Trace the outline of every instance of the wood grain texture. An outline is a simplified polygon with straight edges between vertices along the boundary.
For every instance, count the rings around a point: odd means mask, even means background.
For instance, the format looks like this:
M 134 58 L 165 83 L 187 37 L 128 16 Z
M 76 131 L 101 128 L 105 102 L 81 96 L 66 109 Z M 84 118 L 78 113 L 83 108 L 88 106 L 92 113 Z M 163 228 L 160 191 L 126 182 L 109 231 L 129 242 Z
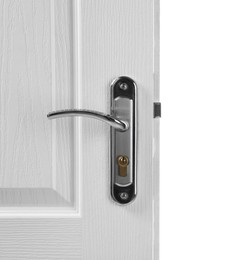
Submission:
M 81 74 L 76 88 L 80 88 L 79 102 L 80 108 L 93 109 L 108 113 L 110 109 L 110 83 L 116 77 L 123 75 L 132 77 L 138 85 L 138 151 L 137 158 L 138 192 L 137 197 L 133 204 L 123 207 L 115 204 L 110 197 L 110 160 L 109 143 L 110 131 L 109 127 L 101 122 L 82 118 L 81 130 L 79 134 L 81 143 L 79 147 L 80 173 L 82 181 L 81 197 L 82 218 L 74 218 L 4 219 L 0 220 L 0 255 L 5 259 L 50 259 L 115 260 L 157 260 L 157 248 L 154 242 L 156 238 L 154 229 L 154 225 L 157 207 L 155 203 L 157 188 L 154 184 L 153 171 L 153 124 L 154 77 L 154 0 L 107 0 L 103 1 L 93 0 L 83 0 L 80 7 L 79 22 L 79 30 L 80 36 L 79 48 L 81 60 L 80 70 Z M 61 88 L 59 95 L 52 95 L 52 100 L 48 105 L 60 108 L 58 103 L 60 98 L 65 106 L 71 105 L 71 95 L 64 93 L 64 86 L 72 81 L 69 67 L 71 58 L 59 58 L 57 53 L 68 55 L 71 44 L 62 42 L 61 34 L 56 33 L 54 41 L 58 44 L 50 58 L 58 61 L 49 67 L 51 71 L 55 70 L 54 83 L 55 94 Z M 59 139 L 63 140 L 62 146 L 69 151 L 70 143 L 74 141 L 70 138 L 71 129 L 66 121 L 61 121 L 48 131 L 50 136 L 57 133 L 50 141 L 49 157 L 52 164 L 52 169 L 62 169 L 61 177 L 65 180 L 67 173 L 71 172 L 71 167 L 66 163 L 62 166 L 56 166 L 58 156 L 51 147 L 59 143 Z M 58 15 L 62 13 L 66 17 L 67 10 L 59 6 L 54 12 L 55 19 L 48 22 L 58 30 L 56 26 Z M 67 199 L 71 196 L 69 191 L 55 183 Z M 37 1 L 47 5 L 43 12 L 48 13 L 51 8 L 48 1 Z M 59 23 L 59 28 L 67 31 L 64 17 Z M 61 134 L 61 129 L 66 129 L 65 135 Z M 67 1 L 59 1 L 61 6 Z M 25 3 L 25 0 L 19 0 L 18 2 Z M 55 46 L 52 39 L 50 45 Z M 68 156 L 61 159 L 72 158 Z M 4 10 L 9 9 L 2 6 Z M 71 4 L 71 0 L 66 3 Z
M 82 216 L 84 241 L 83 242 L 83 259 L 93 260 L 97 259 L 134 260 L 149 260 L 154 259 L 154 234 L 153 223 L 154 219 L 152 163 L 153 151 L 152 141 L 153 137 L 153 119 L 154 67 L 154 12 L 154 2 L 148 0 L 134 1 L 122 0 L 117 1 L 107 0 L 103 2 L 95 0 L 91 0 L 82 2 L 82 60 L 83 64 L 82 83 L 82 106 L 105 112 L 110 111 L 110 83 L 116 77 L 123 75 L 132 77 L 138 85 L 138 125 L 137 160 L 138 192 L 136 200 L 130 206 L 122 207 L 113 203 L 109 193 L 110 172 L 109 127 L 99 122 L 87 120 L 83 123 L 82 138 L 82 172 L 88 170 L 89 174 L 83 174 L 83 205 Z
M 81 246 L 79 243 L 83 238 L 81 233 L 75 231 L 80 229 L 80 222 L 73 218 L 71 222 L 63 219 L 53 219 L 49 220 L 29 219 L 27 221 L 23 219 L 13 220 L 5 220 L 1 220 L 0 252 L 1 259 L 9 259 L 13 260 L 18 259 L 26 259 L 33 260 L 37 259 L 46 260 L 54 259 L 59 260 L 78 259 L 82 259 Z
M 55 23 L 52 27 L 52 37 L 55 32 L 55 41 L 53 44 L 52 52 L 55 51 L 55 60 L 51 60 L 55 67 L 55 83 L 53 95 L 53 101 L 54 99 L 52 110 L 54 110 L 74 107 L 74 96 L 73 73 L 73 20 L 72 16 L 73 10 L 72 1 L 68 0 L 54 0 L 52 7 L 52 16 L 54 12 Z M 54 187 L 63 198 L 70 202 L 73 202 L 74 196 L 74 171 L 73 167 L 74 165 L 73 158 L 74 144 L 73 119 L 64 118 L 54 122 L 55 126 L 53 134 L 56 134 L 55 139 L 55 143 L 53 143 L 53 150 L 56 154 L 55 168 L 55 178 Z
M 72 2 L 68 0 L 51 1 L 47 0 L 39 1 L 6 1 L 2 0 L 0 4 L 1 17 L 0 22 L 0 96 L 1 109 L 0 113 L 1 117 L 0 122 L 0 188 L 8 189 L 7 196 L 5 191 L 0 193 L 0 200 L 8 205 L 14 205 L 16 193 L 25 198 L 26 193 L 32 196 L 31 200 L 36 202 L 36 206 L 43 206 L 42 193 L 45 197 L 49 196 L 49 188 L 58 193 L 60 198 L 55 201 L 67 201 L 72 205 L 74 198 L 73 181 L 74 177 L 73 166 L 73 120 L 62 120 L 52 123 L 46 117 L 47 113 L 58 108 L 71 107 L 73 102 L 72 67 Z M 14 191 L 11 198 L 9 191 Z M 7 202 L 6 198 L 14 200 Z
M 0 142 L 1 143 L 0 182 L 1 187 L 8 188 L 18 188 L 51 187 L 51 169 L 49 166 L 51 162 L 51 127 L 45 118 L 45 113 L 47 109 L 51 108 L 51 99 L 47 98 L 51 87 L 50 50 L 50 42 L 49 12 L 48 1 L 10 1 L 0 1 L 1 24 L 0 37 L 1 46 L 0 51 L 1 76 L 0 81 L 1 86 L 0 99 L 1 103 Z
M 34 188 L 30 189 L 25 188 L 23 189 L 11 188 L 7 189 L 5 188 L 1 188 L 0 191 L 0 204 L 1 206 L 0 211 L 1 213 L 1 208 L 8 207 L 46 207 L 53 206 L 51 207 L 62 206 L 67 206 L 69 205 L 68 201 L 64 200 L 57 192 L 50 188 L 46 189 L 40 189 Z
M 153 170 L 152 174 L 153 178 L 153 197 L 154 219 L 153 225 L 154 233 L 154 238 L 153 236 L 154 244 L 153 252 L 154 256 L 154 260 L 160 260 L 159 244 L 160 246 L 160 220 L 160 192 L 159 188 L 160 184 L 160 173 L 159 175 L 160 169 L 160 118 L 155 118 L 153 126 L 153 138 L 152 142 L 153 148 L 153 156 L 152 160 L 153 166 Z M 160 0 L 155 0 L 154 3 L 154 102 L 158 102 L 161 101 L 160 94 Z

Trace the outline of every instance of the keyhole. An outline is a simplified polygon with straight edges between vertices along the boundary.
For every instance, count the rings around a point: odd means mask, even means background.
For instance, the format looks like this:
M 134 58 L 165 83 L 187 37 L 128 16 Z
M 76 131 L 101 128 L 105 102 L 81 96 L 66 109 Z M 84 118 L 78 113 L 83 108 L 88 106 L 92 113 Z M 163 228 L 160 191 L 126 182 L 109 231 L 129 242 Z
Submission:
M 129 163 L 129 160 L 127 156 L 119 156 L 117 160 L 119 168 L 119 175 L 122 177 L 126 177 L 127 175 L 127 167 Z

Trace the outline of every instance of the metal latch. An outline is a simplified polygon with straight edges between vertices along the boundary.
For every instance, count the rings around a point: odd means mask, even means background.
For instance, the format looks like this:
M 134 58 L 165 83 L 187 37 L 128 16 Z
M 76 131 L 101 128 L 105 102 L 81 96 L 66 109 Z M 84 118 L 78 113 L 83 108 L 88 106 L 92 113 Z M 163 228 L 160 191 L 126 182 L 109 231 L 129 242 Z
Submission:
M 154 118 L 161 117 L 161 103 L 159 102 L 154 102 L 153 110 L 154 112 L 153 118 L 154 116 Z

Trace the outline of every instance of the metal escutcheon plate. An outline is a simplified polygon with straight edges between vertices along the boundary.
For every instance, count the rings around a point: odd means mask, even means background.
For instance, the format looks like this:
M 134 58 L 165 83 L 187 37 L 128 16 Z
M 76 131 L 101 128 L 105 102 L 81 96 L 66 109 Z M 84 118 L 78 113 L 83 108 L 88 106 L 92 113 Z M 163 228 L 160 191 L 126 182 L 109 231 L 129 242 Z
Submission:
M 131 78 L 123 76 L 125 77 L 120 77 L 114 80 L 111 86 L 111 114 L 115 117 L 123 121 L 128 123 L 129 127 L 128 130 L 123 132 L 111 127 L 111 194 L 113 199 L 120 204 L 127 204 L 133 201 L 136 196 L 136 148 L 137 120 L 137 105 L 136 101 L 137 95 L 137 87 L 135 82 Z M 121 164 L 119 158 L 122 159 L 122 157 L 126 159 L 127 164 Z

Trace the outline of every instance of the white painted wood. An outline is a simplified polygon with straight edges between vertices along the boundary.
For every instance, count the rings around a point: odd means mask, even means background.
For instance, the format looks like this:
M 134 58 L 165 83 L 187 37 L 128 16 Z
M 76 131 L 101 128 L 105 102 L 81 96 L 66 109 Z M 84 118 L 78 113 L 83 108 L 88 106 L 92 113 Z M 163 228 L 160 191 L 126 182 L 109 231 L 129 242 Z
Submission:
M 0 58 L 1 73 L 0 82 L 1 93 L 0 98 L 1 103 L 0 140 L 1 149 L 0 164 L 0 188 L 5 188 L 2 193 L 0 189 L 0 199 L 4 206 L 15 205 L 17 195 L 20 199 L 19 204 L 27 207 L 32 200 L 39 207 L 49 206 L 49 202 L 43 203 L 42 195 L 46 197 L 45 202 L 53 194 L 60 197 L 52 200 L 56 202 L 55 206 L 74 205 L 73 181 L 74 177 L 73 160 L 73 120 L 62 120 L 52 123 L 46 119 L 46 114 L 50 111 L 60 107 L 73 107 L 73 98 L 72 23 L 72 2 L 67 0 L 53 1 L 11 1 L 1 1 L 0 6 L 1 10 L 0 33 L 1 37 Z
M 158 43 L 158 36 L 155 40 L 157 22 L 155 18 L 158 13 L 154 11 L 154 0 L 107 0 L 103 1 L 93 0 L 74 1 L 68 0 L 17 0 L 6 0 L 0 2 L 0 67 L 1 109 L 0 113 L 1 149 L 0 188 L 5 188 L 2 199 L 3 203 L 13 202 L 19 206 L 11 214 L 11 206 L 1 213 L 5 218 L 0 219 L 0 256 L 4 259 L 64 259 L 103 260 L 158 260 L 158 219 L 158 201 L 157 168 L 158 146 L 154 145 L 153 134 L 159 130 L 153 119 L 153 103 L 156 97 L 157 68 L 154 56 L 157 52 L 153 45 Z M 87 119 L 78 120 L 75 124 L 69 119 L 62 119 L 51 124 L 46 118 L 46 114 L 53 109 L 59 109 L 72 107 L 87 108 L 109 113 L 110 107 L 110 84 L 112 80 L 121 75 L 131 76 L 138 84 L 138 149 L 137 158 L 138 192 L 136 200 L 130 205 L 122 207 L 114 203 L 110 196 L 110 159 L 109 144 L 110 128 L 101 122 Z M 33 189 L 40 194 L 35 201 L 33 195 L 22 201 L 17 198 L 23 187 L 25 192 L 31 193 Z M 47 189 L 56 190 L 58 197 L 46 201 L 42 193 Z M 13 115 L 12 102 L 17 111 L 14 122 L 2 112 Z M 15 134 L 8 123 L 14 125 L 14 129 L 22 127 L 28 131 Z M 6 161 L 12 159 L 12 152 L 19 154 L 20 147 L 23 161 L 15 155 L 13 164 Z M 70 210 L 78 207 L 80 201 L 81 217 Z M 29 213 L 26 208 L 26 202 L 36 204 Z M 7 175 L 6 167 L 15 169 Z M 8 181 L 12 186 L 4 185 Z M 42 202 L 44 207 L 39 207 Z

